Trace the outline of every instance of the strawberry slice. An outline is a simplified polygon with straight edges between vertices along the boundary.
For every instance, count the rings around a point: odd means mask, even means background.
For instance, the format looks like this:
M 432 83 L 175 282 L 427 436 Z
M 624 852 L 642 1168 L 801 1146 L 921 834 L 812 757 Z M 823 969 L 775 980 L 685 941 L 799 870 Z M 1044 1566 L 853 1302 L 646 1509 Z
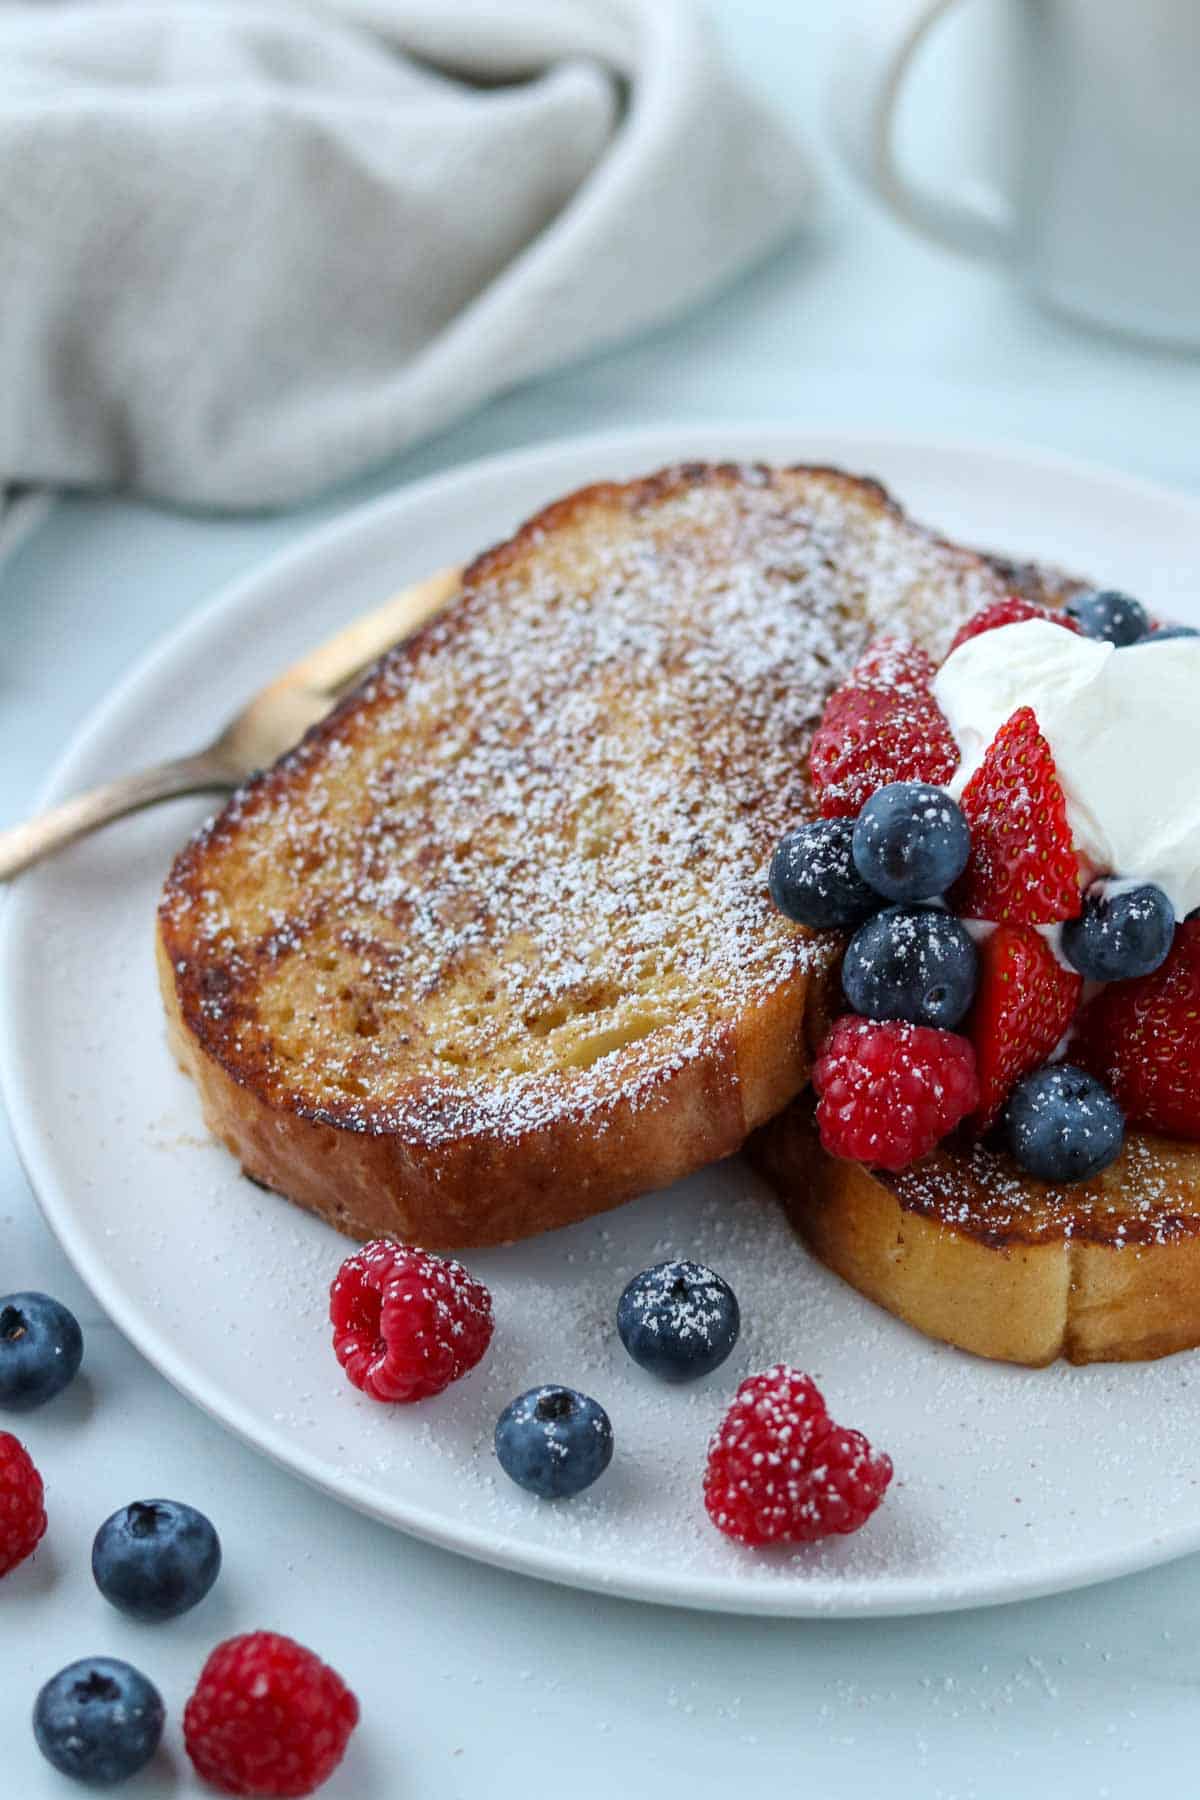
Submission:
M 1043 935 L 1029 925 L 1000 925 L 979 944 L 979 983 L 967 1030 L 975 1050 L 981 1098 L 975 1124 L 984 1132 L 993 1124 L 1014 1084 L 1043 1064 L 1063 1036 L 1079 1004 L 1083 983 L 1080 975 L 1061 966 Z
M 1013 595 L 1003 600 L 991 604 L 974 613 L 960 629 L 951 643 L 948 654 L 953 654 L 962 644 L 979 635 L 1000 627 L 1033 619 L 1041 619 L 1079 634 L 1078 623 L 1065 613 L 1041 607 L 1019 595 Z
M 972 831 L 972 852 L 966 869 L 952 895 L 953 909 L 959 916 L 1005 923 L 1050 924 L 1079 915 L 1082 905 L 1078 865 L 1067 820 L 1065 801 L 1050 750 L 1031 708 L 1022 707 L 1001 727 L 959 801 Z
M 881 787 L 897 780 L 918 780 L 939 784 L 948 781 L 958 763 L 958 751 L 952 733 L 934 698 L 932 688 L 936 665 L 922 649 L 887 637 L 870 646 L 845 683 L 831 695 L 811 747 L 810 771 L 823 817 L 855 816 L 867 799 Z
M 1147 976 L 1109 984 L 1084 1008 L 1071 1057 L 1108 1086 L 1130 1121 L 1183 1139 L 1200 1140 L 1200 920 L 1180 924 L 1169 956 L 1160 968 Z

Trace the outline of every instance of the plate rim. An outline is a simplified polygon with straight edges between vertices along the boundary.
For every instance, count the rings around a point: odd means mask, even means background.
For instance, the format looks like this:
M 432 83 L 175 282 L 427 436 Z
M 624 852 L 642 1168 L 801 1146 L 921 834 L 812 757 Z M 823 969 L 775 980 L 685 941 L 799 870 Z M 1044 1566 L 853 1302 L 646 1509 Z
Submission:
M 35 1103 L 24 1094 L 13 1000 L 19 910 L 15 894 L 6 895 L 0 919 L 0 1084 L 16 1150 L 40 1210 L 71 1265 L 117 1329 L 181 1394 L 252 1448 L 322 1492 L 395 1529 L 459 1555 L 561 1585 L 659 1604 L 753 1616 L 845 1618 L 925 1615 L 1025 1600 L 1118 1578 L 1200 1549 L 1200 1521 L 1138 1540 L 1127 1549 L 1102 1549 L 1062 1570 L 1015 1577 L 996 1571 L 974 1582 L 918 1576 L 872 1576 L 855 1582 L 745 1579 L 736 1572 L 719 1576 L 648 1571 L 608 1576 L 553 1546 L 530 1544 L 413 1504 L 381 1505 L 367 1481 L 347 1472 L 335 1473 L 243 1408 L 170 1343 L 74 1232 L 71 1208 L 39 1140 Z M 197 638 L 246 605 L 262 589 L 369 531 L 395 510 L 435 504 L 457 489 L 503 473 L 519 475 L 589 453 L 597 458 L 658 455 L 670 461 L 687 459 L 682 443 L 729 443 L 728 456 L 747 458 L 753 453 L 793 460 L 804 458 L 803 442 L 844 444 L 849 455 L 904 452 L 998 462 L 1108 486 L 1193 514 L 1200 539 L 1200 496 L 1099 463 L 1009 440 L 835 426 L 717 420 L 662 424 L 565 436 L 461 463 L 349 506 L 242 572 L 155 640 L 75 729 L 38 793 L 37 807 L 51 804 L 76 784 L 74 772 L 115 717 Z

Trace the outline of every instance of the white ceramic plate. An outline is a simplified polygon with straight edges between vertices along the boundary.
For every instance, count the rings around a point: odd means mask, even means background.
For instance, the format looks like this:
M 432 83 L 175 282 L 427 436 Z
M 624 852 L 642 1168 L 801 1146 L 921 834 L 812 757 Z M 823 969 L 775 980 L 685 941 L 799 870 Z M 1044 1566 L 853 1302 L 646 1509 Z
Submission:
M 182 801 L 111 830 L 25 877 L 10 897 L 0 973 L 0 1064 L 19 1147 L 46 1214 L 76 1266 L 119 1326 L 181 1390 L 266 1454 L 355 1507 L 453 1550 L 543 1577 L 661 1602 L 788 1615 L 925 1612 L 1028 1596 L 1106 1578 L 1200 1547 L 1200 1361 L 1191 1353 L 1158 1364 L 1027 1371 L 987 1364 L 925 1340 L 859 1298 L 800 1252 L 751 1173 L 736 1162 L 600 1219 L 513 1249 L 469 1258 L 495 1294 L 499 1330 L 485 1365 L 440 1399 L 413 1410 L 379 1408 L 353 1392 L 334 1365 L 325 1320 L 326 1287 L 347 1246 L 330 1231 L 242 1179 L 227 1154 L 206 1140 L 194 1094 L 165 1051 L 151 952 L 153 906 L 171 856 L 206 805 Z M 596 477 L 632 475 L 682 457 L 828 461 L 880 476 L 919 517 L 968 542 L 1046 558 L 1138 593 L 1166 613 L 1200 620 L 1200 504 L 1108 473 L 1014 451 L 856 435 L 724 428 L 593 438 L 488 461 L 396 493 L 319 532 L 198 614 L 149 656 L 84 729 L 60 765 L 48 798 L 196 744 L 242 698 L 301 651 L 402 584 L 495 540 L 546 500 Z M 756 1555 L 723 1542 L 704 1519 L 699 1489 L 707 1435 L 742 1375 L 777 1359 L 811 1370 L 837 1416 L 892 1453 L 898 1476 L 884 1507 L 857 1537 L 793 1553 Z M 706 1384 L 681 1390 L 658 1387 L 624 1357 L 612 1323 L 617 1296 L 632 1272 L 673 1252 L 695 1256 L 726 1273 L 740 1296 L 746 1328 L 733 1359 Z M 511 1488 L 490 1454 L 494 1417 L 515 1392 L 554 1378 L 596 1393 L 613 1417 L 618 1451 L 605 1479 L 576 1502 L 548 1507 Z

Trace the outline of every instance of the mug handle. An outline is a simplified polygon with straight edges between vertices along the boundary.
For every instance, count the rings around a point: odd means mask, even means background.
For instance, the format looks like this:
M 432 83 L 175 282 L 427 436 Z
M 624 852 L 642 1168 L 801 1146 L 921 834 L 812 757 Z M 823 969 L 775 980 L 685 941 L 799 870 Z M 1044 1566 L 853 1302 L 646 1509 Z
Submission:
M 851 170 L 905 223 L 940 244 L 973 257 L 1010 262 L 1017 256 L 1017 233 L 1013 210 L 998 191 L 978 191 L 941 194 L 912 182 L 898 166 L 893 143 L 896 112 L 902 86 L 929 32 L 958 0 L 877 0 L 857 19 L 857 28 L 848 35 L 832 88 L 832 134 Z

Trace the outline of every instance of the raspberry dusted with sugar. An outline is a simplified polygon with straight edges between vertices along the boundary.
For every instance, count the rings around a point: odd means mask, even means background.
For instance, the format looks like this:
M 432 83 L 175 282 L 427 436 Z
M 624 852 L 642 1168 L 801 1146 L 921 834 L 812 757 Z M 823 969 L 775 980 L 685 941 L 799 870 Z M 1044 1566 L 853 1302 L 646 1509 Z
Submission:
M 1130 1123 L 1139 1124 L 1182 1139 L 1200 1140 L 1200 920 L 1180 923 L 1168 959 L 1150 975 L 1107 984 L 1083 1010 L 1071 1058 L 1108 1086 Z
M 1035 619 L 1058 625 L 1078 635 L 1081 629 L 1076 621 L 1063 612 L 1046 609 L 1018 595 L 1014 595 L 994 603 L 973 614 L 960 629 L 951 643 L 948 654 L 953 654 L 961 645 L 986 632 L 1008 625 Z
M 1033 926 L 998 926 L 979 946 L 979 979 L 973 1008 L 967 1027 L 974 1047 L 980 1090 L 978 1129 L 985 1132 L 995 1120 L 1015 1083 L 1041 1066 L 1063 1038 L 1079 1004 L 1083 985 L 1081 976 L 1060 964 L 1047 941 Z
M 1031 708 L 1022 706 L 1001 727 L 962 793 L 960 806 L 972 830 L 972 851 L 966 870 L 950 896 L 953 907 L 960 916 L 1004 923 L 1053 924 L 1079 915 L 1082 905 L 1078 864 L 1067 819 L 1065 800 L 1051 751 Z
M 45 1533 L 47 1522 L 42 1479 L 28 1453 L 16 1436 L 0 1431 L 0 1577 L 8 1573 L 31 1555 Z
M 813 1072 L 813 1085 L 819 1097 L 816 1115 L 823 1148 L 833 1156 L 898 1171 L 926 1153 L 978 1106 L 979 1092 L 973 1048 L 966 1039 L 950 1031 L 896 1021 L 874 1022 L 850 1014 L 837 1022 L 825 1042 Z
M 184 1712 L 183 1726 L 186 1750 L 200 1776 L 225 1793 L 246 1796 L 306 1796 L 326 1781 L 341 1761 L 359 1717 L 358 1701 L 335 1671 L 294 1640 L 276 1633 L 256 1632 L 226 1640 L 210 1654 Z
M 840 1427 L 829 1417 L 823 1398 L 809 1376 L 781 1364 L 745 1380 L 710 1443 L 704 1483 L 704 1504 L 715 1527 L 747 1547 L 805 1542 L 859 1530 L 878 1507 L 894 1473 L 890 1457 L 873 1451 L 862 1433 Z
M 950 727 L 933 697 L 934 663 L 922 649 L 887 637 L 872 644 L 844 684 L 831 695 L 810 749 L 810 773 L 824 817 L 853 816 L 878 789 L 897 781 L 922 781 L 938 785 L 948 782 L 960 758 Z
M 456 1261 L 381 1238 L 367 1244 L 344 1261 L 331 1287 L 330 1308 L 335 1354 L 353 1385 L 378 1401 L 409 1402 L 435 1396 L 475 1366 L 486 1352 L 494 1329 L 490 1292 Z

